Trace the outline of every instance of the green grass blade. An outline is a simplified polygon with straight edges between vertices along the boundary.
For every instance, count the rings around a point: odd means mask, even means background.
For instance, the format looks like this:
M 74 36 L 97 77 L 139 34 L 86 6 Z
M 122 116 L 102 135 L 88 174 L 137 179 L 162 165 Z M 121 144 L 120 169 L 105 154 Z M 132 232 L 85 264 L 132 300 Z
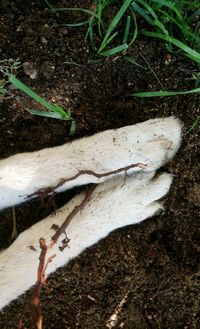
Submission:
M 46 107 L 49 111 L 52 111 L 53 105 L 48 102 L 38 95 L 28 87 L 15 77 L 16 76 L 11 75 L 9 78 L 9 81 L 19 89 L 23 91 L 26 94 L 42 105 Z
M 136 62 L 136 60 L 127 56 L 124 56 L 124 60 L 128 61 L 128 62 L 141 68 L 145 70 L 147 70 L 147 68 L 143 66 Z
M 129 16 L 127 16 L 126 24 L 123 38 L 123 44 L 128 43 L 128 38 L 130 30 L 131 17 Z
M 101 1 L 98 1 L 97 8 L 98 23 L 97 21 L 98 28 L 98 32 L 100 37 L 102 38 L 101 25 L 102 8 L 102 4 Z
M 182 14 L 178 8 L 176 7 L 176 3 L 174 1 L 158 0 L 152 0 L 152 2 L 157 3 L 163 6 L 167 7 L 174 12 L 179 20 L 183 22 L 184 20 L 182 16 Z
M 109 39 L 107 41 L 107 46 L 118 34 L 117 30 L 114 34 L 113 32 L 113 36 L 112 34 Z
M 66 113 L 59 105 L 55 104 L 51 106 L 53 106 L 53 111 L 62 115 L 62 116 L 66 116 Z M 68 110 L 68 115 L 71 116 L 70 110 L 69 112 Z
M 200 115 L 198 116 L 197 117 L 195 121 L 189 129 L 184 135 L 186 135 L 190 133 L 198 124 L 200 120 Z
M 142 0 L 137 0 L 138 3 L 144 6 L 144 9 L 138 6 L 138 4 L 134 3 L 133 2 L 132 6 L 138 13 L 140 15 L 150 24 L 155 27 L 158 27 L 164 34 L 168 35 L 168 32 L 165 27 L 161 21 L 159 21 L 158 17 L 154 10 L 148 4 Z M 152 17 L 152 18 L 148 15 L 150 14 Z
M 27 86 L 24 84 L 13 75 L 10 75 L 9 78 L 10 83 L 11 83 L 26 94 L 37 102 L 39 103 L 51 112 L 54 112 L 56 119 L 56 112 L 57 114 L 57 115 L 62 116 L 62 119 L 69 120 L 73 120 L 70 113 L 66 112 L 60 107 L 58 105 L 54 105 L 48 102 L 44 99 L 38 95 Z M 43 113 L 47 113 L 48 115 L 48 111 Z M 37 115 L 39 115 L 38 113 Z M 47 116 L 46 114 L 45 116 Z
M 152 7 L 145 2 L 146 1 L 141 0 L 137 0 L 137 2 L 143 5 L 146 10 L 146 12 L 148 12 L 154 19 L 155 20 L 159 19 L 158 18 L 155 12 Z
M 51 12 L 55 12 L 70 11 L 78 11 L 83 12 L 91 16 L 93 16 L 97 18 L 98 20 L 98 16 L 97 13 L 96 13 L 93 11 L 87 9 L 81 8 L 53 8 L 49 11 Z
M 136 17 L 134 13 L 132 12 L 134 24 L 134 30 L 132 38 L 129 44 L 128 43 L 128 47 L 129 47 L 133 44 L 136 39 L 138 35 L 138 29 Z
M 186 23 L 185 21 L 184 24 L 181 22 L 180 22 L 175 18 L 163 10 L 161 9 L 159 9 L 159 13 L 163 15 L 164 18 L 168 20 L 168 22 L 172 23 L 176 25 L 177 25 L 180 30 L 181 31 L 182 31 L 184 35 L 189 31 L 189 28 L 187 24 Z
M 65 120 L 65 119 L 61 114 L 54 112 L 48 112 L 35 110 L 29 109 L 26 110 L 33 115 L 41 116 L 51 118 L 63 120 Z
M 116 27 L 119 22 L 127 9 L 133 0 L 125 0 L 119 11 L 117 13 L 111 22 L 109 26 L 106 34 L 104 38 L 98 51 L 98 53 L 101 53 L 103 49 L 107 46 L 107 41 L 110 37 L 111 34 Z
M 186 45 L 182 42 L 177 39 L 170 36 L 164 35 L 160 33 L 153 32 L 143 31 L 143 35 L 153 37 L 158 38 L 165 41 L 169 43 L 171 43 L 176 46 L 184 52 L 189 57 L 193 60 L 198 63 L 200 63 L 200 53 L 198 52 Z
M 163 97 L 170 96 L 183 95 L 195 93 L 199 93 L 200 92 L 200 88 L 196 88 L 188 91 L 164 91 L 148 92 L 144 92 L 134 93 L 129 96 L 140 97 L 146 97 L 144 98 L 151 97 Z
M 128 45 L 127 44 L 123 44 L 123 45 L 118 46 L 106 51 L 100 53 L 99 55 L 104 56 L 112 56 L 118 54 L 116 53 L 120 53 L 128 48 Z
M 93 17 L 90 17 L 88 21 L 88 28 L 85 36 L 85 40 L 88 40 L 91 46 L 93 47 L 94 39 L 94 33 L 93 28 L 95 24 L 94 23 Z
M 154 23 L 153 19 L 149 17 L 149 16 L 138 4 L 134 2 L 132 5 L 133 10 L 136 12 L 146 20 L 150 25 L 154 25 Z
M 69 24 L 71 23 L 56 24 L 52 26 L 52 28 L 64 26 L 65 27 L 78 27 L 86 25 L 89 23 L 89 20 L 85 20 L 87 21 L 82 21 L 77 23 L 73 23 Z

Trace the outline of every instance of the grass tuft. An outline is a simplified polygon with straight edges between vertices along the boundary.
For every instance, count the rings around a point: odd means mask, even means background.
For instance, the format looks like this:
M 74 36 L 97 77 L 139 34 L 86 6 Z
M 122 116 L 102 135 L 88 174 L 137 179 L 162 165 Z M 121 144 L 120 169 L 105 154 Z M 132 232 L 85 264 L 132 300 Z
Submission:
M 0 80 L 0 99 L 8 92 L 4 85 L 10 83 L 40 104 L 41 105 L 46 108 L 47 111 L 43 111 L 30 109 L 27 109 L 31 114 L 46 117 L 63 120 L 71 121 L 70 135 L 74 134 L 76 129 L 76 125 L 75 121 L 71 115 L 71 110 L 66 111 L 61 107 L 59 105 L 53 104 L 47 101 L 36 93 L 33 90 L 16 78 L 16 73 L 17 69 L 22 65 L 18 60 L 14 61 L 12 58 L 8 60 L 4 60 L 0 61 L 0 72 L 4 78 Z
M 131 46 L 140 33 L 148 37 L 155 38 L 165 41 L 168 50 L 172 52 L 178 50 L 193 60 L 199 65 L 200 57 L 200 38 L 199 34 L 200 23 L 198 18 L 200 14 L 200 1 L 167 0 L 151 0 L 147 1 L 141 0 L 125 0 L 120 7 L 118 1 L 108 0 L 96 0 L 90 9 L 80 8 L 54 8 L 50 5 L 49 1 L 45 1 L 50 8 L 50 13 L 61 12 L 78 12 L 83 13 L 89 16 L 87 20 L 80 21 L 75 23 L 67 22 L 63 25 L 70 27 L 78 27 L 84 25 L 88 25 L 86 37 L 92 45 L 97 35 L 100 40 L 100 45 L 96 48 L 99 55 L 106 56 L 110 56 L 122 53 Z M 119 8 L 113 17 L 108 17 L 110 12 L 116 7 Z M 138 28 L 139 23 L 143 21 L 142 28 Z

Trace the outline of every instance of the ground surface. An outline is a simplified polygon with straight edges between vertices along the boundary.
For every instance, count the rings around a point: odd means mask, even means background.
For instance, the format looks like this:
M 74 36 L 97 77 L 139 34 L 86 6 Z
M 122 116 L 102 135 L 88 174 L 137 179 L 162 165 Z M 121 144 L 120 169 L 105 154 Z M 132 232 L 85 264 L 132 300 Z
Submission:
M 86 251 L 66 267 L 59 270 L 48 279 L 48 285 L 42 290 L 42 298 L 44 318 L 44 328 L 134 328 L 191 329 L 200 328 L 200 248 L 199 207 L 200 192 L 199 169 L 199 129 L 197 128 L 188 134 L 184 135 L 181 149 L 176 158 L 164 168 L 174 174 L 174 183 L 170 192 L 165 201 L 166 212 L 139 225 L 128 227 L 115 232 L 95 246 Z M 22 63 L 29 62 L 33 64 L 38 72 L 38 78 L 31 80 L 21 67 L 18 72 L 18 77 L 49 100 L 70 109 L 77 123 L 76 138 L 108 129 L 136 123 L 150 118 L 175 115 L 184 122 L 184 134 L 191 126 L 199 112 L 200 104 L 200 96 L 196 95 L 151 99 L 140 99 L 127 96 L 132 92 L 161 89 L 158 79 L 167 90 L 187 90 L 194 86 L 192 72 L 196 69 L 191 62 L 177 55 L 172 55 L 170 65 L 165 64 L 167 53 L 162 43 L 139 38 L 132 50 L 127 55 L 138 62 L 142 67 L 129 63 L 122 57 L 109 59 L 95 64 L 90 62 L 99 58 L 84 40 L 85 29 L 69 29 L 64 27 L 50 28 L 54 24 L 58 24 L 67 20 L 71 22 L 78 17 L 57 14 L 49 15 L 39 1 L 1 1 L 0 3 L 1 8 L 0 29 L 0 59 L 19 58 Z M 33 102 L 19 91 L 14 90 L 12 98 L 4 100 L 0 105 L 0 154 L 1 158 L 20 152 L 37 150 L 43 147 L 59 145 L 72 139 L 69 135 L 69 126 L 67 122 L 31 116 L 24 108 L 34 106 Z M 24 328 L 29 328 L 29 317 L 30 311 L 29 300 L 31 292 L 6 307 L 0 314 L 0 328 L 15 329 L 21 320 Z M 54 210 L 54 204 L 51 199 L 30 202 L 27 206 L 16 207 L 17 224 L 19 232 Z M 9 244 L 12 228 L 12 210 L 8 209 L 0 214 L 0 248 Z M 55 198 L 55 202 L 58 207 L 69 199 L 70 194 Z M 76 5 L 89 8 L 91 1 L 76 1 Z M 121 302 L 116 322 L 109 322 L 110 317 L 116 312 Z M 63 1 L 62 6 L 70 7 L 74 6 L 75 1 Z

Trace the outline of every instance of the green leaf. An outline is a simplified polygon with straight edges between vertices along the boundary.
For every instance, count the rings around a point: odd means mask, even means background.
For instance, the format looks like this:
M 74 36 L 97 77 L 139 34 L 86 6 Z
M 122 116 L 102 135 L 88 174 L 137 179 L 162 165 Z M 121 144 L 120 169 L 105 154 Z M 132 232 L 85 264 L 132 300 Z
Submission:
M 116 55 L 116 54 L 121 52 L 127 49 L 128 47 L 128 45 L 127 44 L 121 45 L 113 48 L 109 50 L 103 52 L 98 55 L 107 56 L 111 56 Z
M 43 112 L 43 116 L 47 116 L 51 117 L 58 118 L 65 120 L 73 120 L 72 116 L 71 118 L 71 112 L 70 114 L 62 109 L 60 106 L 56 105 L 54 105 L 50 103 L 41 97 L 15 77 L 14 75 L 10 75 L 9 77 L 9 81 L 18 88 L 26 94 L 37 102 L 39 103 L 47 109 L 48 109 L 49 112 L 46 112 L 36 111 L 37 113 L 30 112 L 35 110 L 29 110 L 29 112 L 36 115 L 42 115 Z M 53 112 L 52 115 L 50 112 Z
M 189 129 L 184 135 L 186 135 L 191 132 L 195 127 L 196 129 L 196 127 L 198 124 L 200 120 L 200 114 L 199 117 L 198 115 L 196 119 L 190 128 Z
M 54 112 L 48 112 L 36 110 L 28 109 L 26 109 L 27 111 L 33 115 L 41 116 L 55 119 L 66 120 L 68 121 L 69 119 L 66 117 L 58 113 Z
M 186 45 L 182 42 L 177 39 L 170 36 L 164 35 L 160 33 L 153 32 L 143 31 L 143 35 L 147 36 L 152 37 L 158 38 L 165 41 L 169 43 L 171 43 L 180 49 L 190 58 L 194 61 L 198 63 L 200 63 L 200 53 L 198 52 Z
M 106 47 L 108 39 L 109 39 L 111 34 L 116 27 L 119 22 L 127 9 L 133 0 L 125 0 L 119 11 L 117 13 L 111 22 L 107 30 L 107 32 L 104 38 L 98 51 L 98 53 L 101 53 L 104 48 Z
M 143 92 L 135 93 L 131 94 L 131 96 L 140 97 L 146 97 L 144 98 L 151 97 L 161 97 L 170 96 L 183 95 L 187 94 L 198 93 L 200 92 L 200 88 L 196 88 L 188 91 L 163 91 L 147 92 Z
M 93 11 L 87 9 L 81 8 L 67 8 L 63 7 L 65 8 L 53 8 L 49 11 L 51 12 L 70 11 L 78 11 L 83 12 L 91 16 L 93 16 L 97 18 L 98 18 L 98 15 Z
M 174 1 L 170 2 L 172 1 L 160 0 L 152 0 L 152 2 L 157 3 L 163 6 L 170 8 L 175 13 L 177 17 L 180 21 L 184 21 L 182 15 L 180 11 L 176 6 L 176 3 Z
M 123 44 L 127 43 L 128 42 L 128 38 L 130 30 L 131 17 L 129 16 L 127 16 L 126 24 L 125 29 L 124 35 L 123 38 Z
M 85 20 L 87 21 L 76 22 L 78 23 L 70 23 L 72 24 L 68 23 L 60 24 L 56 24 L 52 26 L 54 28 L 63 26 L 66 27 L 73 27 L 71 28 L 76 27 L 78 27 L 86 25 L 89 23 L 89 20 Z

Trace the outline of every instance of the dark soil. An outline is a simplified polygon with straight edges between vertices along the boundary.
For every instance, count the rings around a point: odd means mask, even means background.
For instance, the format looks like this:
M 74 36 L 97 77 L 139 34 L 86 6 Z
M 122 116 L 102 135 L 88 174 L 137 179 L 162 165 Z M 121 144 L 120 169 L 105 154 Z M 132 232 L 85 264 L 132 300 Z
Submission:
M 165 212 L 136 226 L 131 226 L 115 232 L 49 277 L 47 286 L 43 287 L 42 296 L 44 328 L 73 328 L 180 329 L 200 329 L 200 242 L 199 209 L 200 191 L 199 168 L 199 128 L 197 127 L 188 134 L 184 134 L 181 148 L 175 159 L 164 168 L 174 174 L 174 182 L 170 192 L 165 201 Z M 90 135 L 111 128 L 115 128 L 140 122 L 150 118 L 175 115 L 184 122 L 184 133 L 189 129 L 199 114 L 200 98 L 198 94 L 165 98 L 141 99 L 128 96 L 131 92 L 161 89 L 158 78 L 166 90 L 188 90 L 195 86 L 192 74 L 197 69 L 190 61 L 176 54 L 172 54 L 171 62 L 166 66 L 167 51 L 163 43 L 147 39 L 139 38 L 127 55 L 139 63 L 142 68 L 128 62 L 122 56 L 110 58 L 96 63 L 90 61 L 99 59 L 96 53 L 85 40 L 85 28 L 71 29 L 64 27 L 52 28 L 52 25 L 67 22 L 73 22 L 81 18 L 79 14 L 49 14 L 42 2 L 17 0 L 13 1 L 1 0 L 0 39 L 0 49 L 1 59 L 18 58 L 22 63 L 29 62 L 38 71 L 38 77 L 33 80 L 20 68 L 17 75 L 20 79 L 47 99 L 71 110 L 77 124 L 77 129 L 74 138 Z M 12 97 L 0 103 L 0 154 L 1 158 L 20 152 L 37 150 L 44 147 L 57 145 L 70 141 L 69 122 L 31 116 L 25 109 L 36 105 L 18 90 L 12 90 Z M 68 192 L 52 199 L 38 200 L 16 208 L 17 226 L 20 232 L 52 211 L 55 206 L 59 207 L 72 196 Z M 19 322 L 23 323 L 22 328 L 29 328 L 31 290 L 0 312 L 0 328 L 18 329 Z M 12 229 L 12 208 L 0 213 L 0 248 L 9 245 Z M 65 7 L 81 6 L 88 9 L 93 1 L 64 1 L 58 5 Z M 110 317 L 119 308 L 116 323 L 109 322 Z

